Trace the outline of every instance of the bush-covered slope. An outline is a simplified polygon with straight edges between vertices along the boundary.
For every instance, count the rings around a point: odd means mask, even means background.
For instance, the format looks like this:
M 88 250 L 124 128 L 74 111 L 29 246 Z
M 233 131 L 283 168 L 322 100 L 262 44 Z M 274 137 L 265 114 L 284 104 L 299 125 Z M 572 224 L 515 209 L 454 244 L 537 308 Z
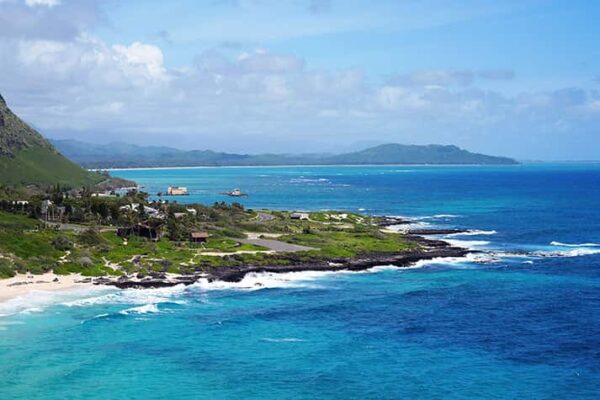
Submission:
M 31 185 L 42 186 L 58 184 L 74 187 L 85 185 L 95 184 L 106 178 L 98 174 L 88 172 L 63 156 L 41 135 L 24 122 L 11 111 L 0 94 L 0 185 Z
M 415 145 L 385 144 L 356 152 L 334 156 L 327 159 L 327 163 L 332 164 L 516 164 L 515 160 L 509 158 L 492 156 L 470 152 L 453 145 L 431 145 L 423 146 Z
M 473 153 L 455 146 L 429 145 L 428 146 L 387 144 L 356 152 L 336 155 L 314 154 L 260 154 L 256 155 L 224 153 L 207 150 L 198 150 L 186 151 L 165 147 L 131 145 L 122 143 L 114 143 L 103 145 L 85 143 L 73 140 L 54 141 L 55 146 L 68 157 L 83 166 L 91 168 L 163 167 L 204 166 L 253 166 L 286 165 L 319 165 L 410 164 L 515 164 L 517 161 L 507 158 Z

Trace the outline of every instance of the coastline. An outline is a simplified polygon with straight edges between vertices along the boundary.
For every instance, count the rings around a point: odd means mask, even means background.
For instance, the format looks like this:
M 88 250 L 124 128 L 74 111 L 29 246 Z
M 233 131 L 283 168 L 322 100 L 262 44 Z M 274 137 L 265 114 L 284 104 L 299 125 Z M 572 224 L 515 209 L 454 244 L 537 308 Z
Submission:
M 19 297 L 25 296 L 34 291 L 54 292 L 89 287 L 94 286 L 90 279 L 79 274 L 58 275 L 51 272 L 40 275 L 19 274 L 14 277 L 0 280 L 0 304 Z
M 216 165 L 194 166 L 176 166 L 154 167 L 132 167 L 94 168 L 87 168 L 88 171 L 125 171 L 148 170 L 165 170 L 188 169 L 201 169 L 224 168 L 264 168 L 317 167 L 329 167 L 333 168 L 338 167 L 421 167 L 491 167 L 500 166 L 504 167 L 519 166 L 523 164 L 517 164 L 302 164 L 280 165 Z
M 189 275 L 163 274 L 159 273 L 143 278 L 138 278 L 134 276 L 112 277 L 84 277 L 78 274 L 64 275 L 58 275 L 51 273 L 40 275 L 20 274 L 12 278 L 0 280 L 0 305 L 15 299 L 26 296 L 34 292 L 64 292 L 70 290 L 97 287 L 115 287 L 121 289 L 153 289 L 182 285 L 189 286 L 199 281 L 236 283 L 242 281 L 246 275 L 253 273 L 327 272 L 364 271 L 377 267 L 390 266 L 400 268 L 408 268 L 422 261 L 437 259 L 463 257 L 476 251 L 460 247 L 453 246 L 449 243 L 441 240 L 427 239 L 421 236 L 411 236 L 411 239 L 420 245 L 421 249 L 407 252 L 397 253 L 370 254 L 348 259 L 330 260 L 325 259 L 321 262 L 301 263 L 286 265 L 252 265 L 221 267 L 207 271 L 202 271 Z
M 428 239 L 420 236 L 411 236 L 412 240 L 422 247 L 418 250 L 396 253 L 369 254 L 347 259 L 325 259 L 321 261 L 306 263 L 301 262 L 284 265 L 259 265 L 225 266 L 206 271 L 202 271 L 189 275 L 175 275 L 156 273 L 151 276 L 139 279 L 135 277 L 125 277 L 116 278 L 102 277 L 94 279 L 94 284 L 113 286 L 121 289 L 132 288 L 159 288 L 180 285 L 191 285 L 204 278 L 209 282 L 220 282 L 236 283 L 241 281 L 247 275 L 251 273 L 279 273 L 302 272 L 328 272 L 363 271 L 382 266 L 393 266 L 399 268 L 406 268 L 419 262 L 437 259 L 462 257 L 477 251 L 455 246 L 445 241 Z

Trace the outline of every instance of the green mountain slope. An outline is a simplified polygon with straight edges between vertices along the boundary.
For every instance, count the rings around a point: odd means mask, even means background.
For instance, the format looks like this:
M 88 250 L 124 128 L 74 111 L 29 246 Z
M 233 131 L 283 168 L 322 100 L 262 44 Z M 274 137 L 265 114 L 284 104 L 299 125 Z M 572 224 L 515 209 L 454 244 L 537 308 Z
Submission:
M 453 146 L 431 145 L 426 146 L 391 144 L 382 145 L 356 152 L 336 155 L 318 154 L 261 154 L 257 155 L 222 153 L 208 150 L 199 150 L 185 151 L 167 147 L 141 146 L 119 143 L 101 145 L 85 143 L 73 140 L 59 140 L 52 142 L 63 154 L 83 166 L 90 168 L 164 167 L 203 166 L 319 165 L 410 164 L 517 164 L 515 160 L 508 158 L 491 156 L 475 153 Z
M 385 144 L 356 152 L 334 156 L 327 159 L 327 163 L 332 164 L 442 164 L 512 164 L 516 164 L 515 160 L 509 158 L 492 156 L 469 152 L 456 146 L 450 145 L 429 145 L 425 146 L 392 144 Z
M 106 178 L 96 173 L 90 173 L 61 155 L 44 137 L 25 123 L 9 109 L 4 100 L 0 94 L 0 185 L 24 185 L 45 186 L 57 184 L 72 187 L 95 184 L 100 182 Z

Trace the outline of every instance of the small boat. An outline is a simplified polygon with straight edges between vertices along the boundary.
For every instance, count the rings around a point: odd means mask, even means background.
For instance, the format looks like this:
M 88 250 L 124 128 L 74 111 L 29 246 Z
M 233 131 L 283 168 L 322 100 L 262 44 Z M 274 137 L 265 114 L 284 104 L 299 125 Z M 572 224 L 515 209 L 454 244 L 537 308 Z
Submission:
M 233 197 L 245 197 L 249 195 L 247 194 L 242 192 L 239 188 L 236 188 L 229 192 L 223 192 L 219 194 L 221 194 Z

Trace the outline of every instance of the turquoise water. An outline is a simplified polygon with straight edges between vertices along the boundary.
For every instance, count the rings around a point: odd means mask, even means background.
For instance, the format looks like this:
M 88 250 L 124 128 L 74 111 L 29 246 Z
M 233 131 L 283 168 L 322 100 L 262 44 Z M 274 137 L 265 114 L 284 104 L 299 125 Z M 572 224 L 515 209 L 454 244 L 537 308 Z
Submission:
M 53 294 L 38 293 L 0 306 L 0 399 L 71 399 L 258 398 L 395 399 L 400 398 L 501 399 L 598 399 L 600 388 L 600 165 L 529 165 L 504 167 L 332 167 L 226 168 L 119 171 L 115 174 L 138 181 L 151 193 L 165 190 L 168 185 L 188 185 L 191 195 L 176 200 L 209 203 L 226 199 L 217 193 L 239 187 L 251 195 L 241 200 L 247 207 L 314 210 L 330 208 L 413 217 L 415 226 L 461 227 L 475 230 L 473 235 L 445 238 L 484 251 L 476 257 L 434 261 L 408 269 L 380 268 L 365 273 L 252 275 L 239 284 L 209 284 L 205 282 L 186 288 L 117 291 L 110 289 Z

